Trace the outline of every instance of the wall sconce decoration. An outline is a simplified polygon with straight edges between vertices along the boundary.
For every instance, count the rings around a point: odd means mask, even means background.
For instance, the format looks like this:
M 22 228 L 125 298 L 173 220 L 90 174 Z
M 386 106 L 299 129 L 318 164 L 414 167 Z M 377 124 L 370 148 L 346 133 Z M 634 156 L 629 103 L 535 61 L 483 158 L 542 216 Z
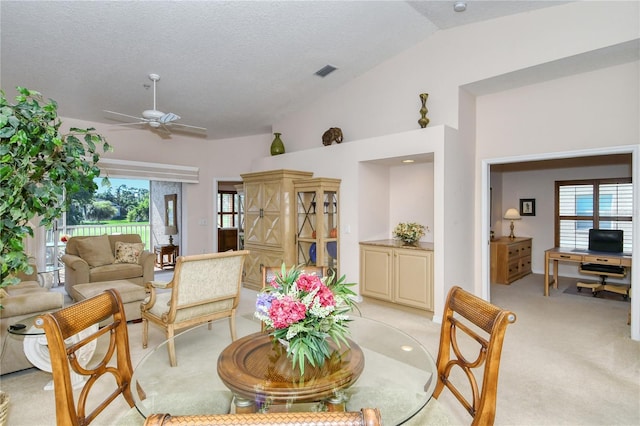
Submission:
M 509 237 L 510 239 L 514 239 L 515 238 L 514 231 L 514 220 L 518 220 L 522 219 L 518 211 L 514 208 L 509 208 L 505 213 L 503 218 L 511 221 L 510 226 L 510 233 Z

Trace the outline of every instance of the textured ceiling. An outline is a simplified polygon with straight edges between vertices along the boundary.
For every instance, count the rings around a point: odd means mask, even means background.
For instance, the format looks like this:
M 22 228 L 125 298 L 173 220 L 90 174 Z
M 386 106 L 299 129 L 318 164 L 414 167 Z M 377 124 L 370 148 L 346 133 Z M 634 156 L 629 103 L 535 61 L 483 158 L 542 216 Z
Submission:
M 315 97 L 331 91 L 442 29 L 563 3 L 547 1 L 467 1 L 468 7 L 464 13 L 453 12 L 453 1 L 424 1 L 420 2 L 386 1 L 367 2 L 355 1 L 230 1 L 0 1 L 1 41 L 0 85 L 8 97 L 14 98 L 16 85 L 36 90 L 58 102 L 60 115 L 89 121 L 112 124 L 128 120 L 103 112 L 108 109 L 137 117 L 154 104 L 148 73 L 159 73 L 157 109 L 181 115 L 180 123 L 208 128 L 205 138 L 216 139 L 271 132 L 271 124 Z M 339 69 L 323 79 L 313 74 L 328 63 Z

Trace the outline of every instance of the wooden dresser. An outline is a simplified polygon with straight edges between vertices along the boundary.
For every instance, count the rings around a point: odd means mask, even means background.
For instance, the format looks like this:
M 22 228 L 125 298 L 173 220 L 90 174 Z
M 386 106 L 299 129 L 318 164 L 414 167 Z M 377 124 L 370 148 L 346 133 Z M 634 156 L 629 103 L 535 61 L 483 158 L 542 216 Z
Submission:
M 514 281 L 523 277 L 531 272 L 531 262 L 532 238 L 524 237 L 517 237 L 512 239 L 508 237 L 500 237 L 491 241 L 490 250 L 491 261 L 490 278 L 492 283 L 506 284 L 510 284 Z

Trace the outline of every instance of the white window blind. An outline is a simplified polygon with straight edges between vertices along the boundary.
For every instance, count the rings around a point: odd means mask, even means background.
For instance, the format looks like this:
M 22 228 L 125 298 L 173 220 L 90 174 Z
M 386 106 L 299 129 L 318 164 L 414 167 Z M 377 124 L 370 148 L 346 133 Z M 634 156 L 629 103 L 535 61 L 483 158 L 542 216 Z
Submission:
M 624 230 L 624 252 L 632 252 L 632 212 L 633 200 L 631 179 L 626 178 L 622 179 L 611 179 L 580 181 L 556 181 L 556 246 L 588 249 L 588 233 L 590 228 Z

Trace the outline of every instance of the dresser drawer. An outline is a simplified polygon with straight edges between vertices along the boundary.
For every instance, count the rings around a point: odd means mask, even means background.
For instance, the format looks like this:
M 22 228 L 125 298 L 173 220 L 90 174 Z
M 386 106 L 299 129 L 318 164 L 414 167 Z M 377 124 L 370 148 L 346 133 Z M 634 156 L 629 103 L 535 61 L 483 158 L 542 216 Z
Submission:
M 508 263 L 507 268 L 507 281 L 511 281 L 515 278 L 520 274 L 520 261 L 521 260 L 517 259 L 516 260 Z
M 531 270 L 531 256 L 525 256 L 519 260 L 519 272 L 522 273 L 529 273 Z
M 582 259 L 582 255 L 571 254 L 565 253 L 549 253 L 549 258 L 552 259 L 566 260 L 575 261 L 581 261 Z
M 593 255 L 585 255 L 584 258 L 583 262 L 586 263 L 596 263 L 600 264 L 617 265 L 621 265 L 621 259 L 609 258 L 610 257 L 605 258 Z

